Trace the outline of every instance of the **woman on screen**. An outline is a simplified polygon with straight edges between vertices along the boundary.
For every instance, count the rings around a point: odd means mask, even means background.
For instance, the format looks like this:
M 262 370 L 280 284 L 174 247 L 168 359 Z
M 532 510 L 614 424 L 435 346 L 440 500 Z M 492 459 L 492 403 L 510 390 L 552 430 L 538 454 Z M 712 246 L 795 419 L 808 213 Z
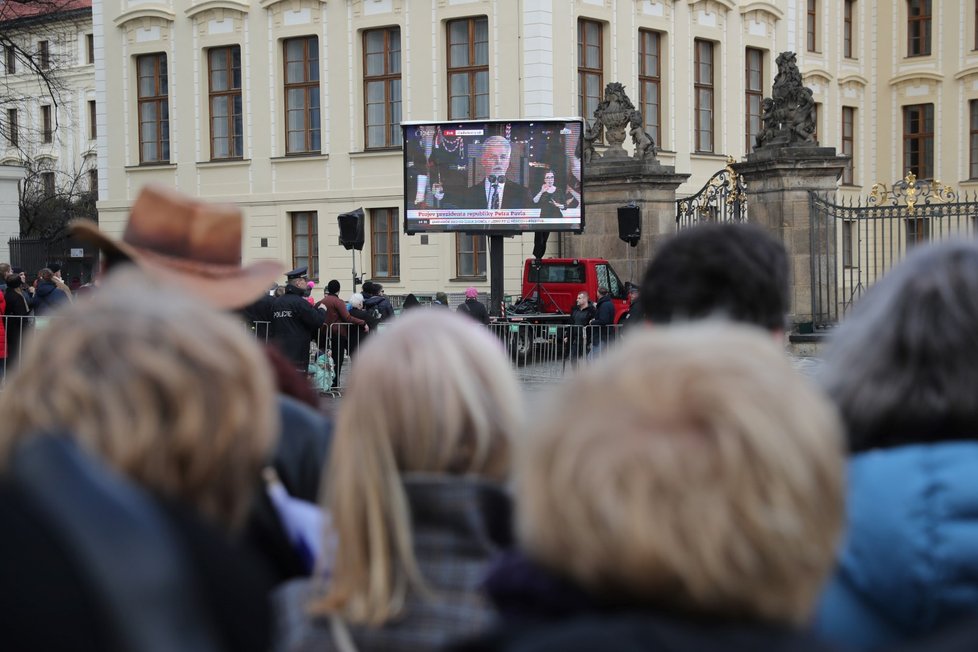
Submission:
M 544 182 L 540 189 L 533 197 L 533 203 L 541 209 L 540 218 L 558 218 L 562 217 L 562 212 L 566 207 L 566 202 L 564 192 L 558 189 L 555 184 L 556 177 L 552 169 L 547 169 L 544 176 Z

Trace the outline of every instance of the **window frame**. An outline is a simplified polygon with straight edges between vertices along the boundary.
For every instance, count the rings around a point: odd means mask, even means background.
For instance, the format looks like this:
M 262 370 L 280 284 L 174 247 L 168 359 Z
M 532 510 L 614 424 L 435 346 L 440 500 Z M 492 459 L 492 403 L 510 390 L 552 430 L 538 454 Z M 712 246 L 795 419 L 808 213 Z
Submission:
M 86 64 L 94 64 L 95 62 L 94 33 L 86 33 Z
M 933 129 L 934 119 L 934 103 L 924 103 L 923 104 L 907 105 L 902 106 L 902 129 L 903 141 L 902 174 L 912 170 L 918 179 L 932 179 L 934 175 L 934 165 L 936 158 L 936 142 Z M 908 128 L 912 112 L 919 112 L 918 120 L 923 130 L 928 120 L 928 107 L 930 112 L 931 131 L 908 132 Z M 920 164 L 916 166 L 911 164 L 908 146 L 915 142 L 919 143 L 920 149 L 918 155 L 922 160 Z M 928 140 L 930 144 L 930 150 L 931 156 L 928 162 L 926 154 Z
M 655 30 L 639 28 L 639 71 L 638 75 L 639 93 L 639 107 L 645 123 L 643 127 L 652 137 L 657 146 L 662 147 L 661 125 L 662 81 L 661 75 L 662 65 L 661 61 L 663 33 Z M 656 101 L 654 105 L 654 112 L 649 110 L 650 104 L 646 99 L 646 87 L 655 87 Z M 647 43 L 646 36 L 655 37 L 655 53 L 646 52 Z M 646 59 L 651 53 L 654 58 L 655 64 L 655 70 L 650 72 L 646 67 Z M 651 114 L 654 114 L 654 121 L 650 121 Z
M 319 281 L 319 249 L 318 226 L 318 211 L 313 210 L 309 211 L 292 211 L 288 212 L 292 250 L 292 268 L 296 269 L 306 265 L 308 278 L 315 281 Z M 298 247 L 296 246 L 300 238 L 305 238 L 309 253 L 303 257 L 296 254 Z M 306 234 L 296 233 L 296 224 L 299 217 L 306 218 Z
M 55 178 L 55 174 L 53 170 L 45 170 L 40 173 L 40 177 L 43 197 L 47 199 L 54 197 L 56 191 Z
M 305 35 L 282 40 L 283 67 L 283 81 L 285 113 L 285 156 L 306 156 L 322 154 L 322 122 L 320 117 L 318 129 L 313 127 L 311 117 L 314 111 L 310 99 L 312 90 L 316 93 L 316 112 L 322 112 L 321 75 L 319 49 L 319 40 L 317 35 Z M 290 147 L 290 133 L 296 133 L 289 129 L 289 90 L 302 90 L 304 98 L 302 108 L 304 119 L 303 129 L 304 141 L 303 149 L 293 151 Z M 301 58 L 304 80 L 296 82 L 289 82 L 288 69 L 289 61 L 288 48 L 289 44 L 298 41 L 303 42 L 303 58 Z M 315 43 L 316 59 L 316 75 L 314 80 L 309 79 L 310 65 L 312 58 L 310 57 L 311 43 Z M 314 147 L 314 132 L 319 132 L 319 147 Z
M 38 43 L 38 65 L 39 69 L 44 70 L 50 69 L 50 46 L 48 40 L 40 40 Z
M 978 99 L 969 100 L 969 179 L 978 179 Z
M 818 39 L 819 35 L 818 24 L 818 0 L 807 0 L 806 9 L 806 51 L 813 53 L 820 53 Z
M 716 43 L 710 40 L 696 38 L 694 42 L 694 141 L 693 153 L 715 154 L 716 145 L 715 138 L 715 123 L 716 119 L 715 112 L 716 102 L 714 81 L 715 77 L 715 49 Z M 709 79 L 705 81 L 701 78 L 701 69 L 700 48 L 701 44 L 709 47 L 710 55 L 709 67 L 710 71 Z M 708 129 L 703 129 L 701 123 L 701 113 L 704 108 L 700 102 L 701 91 L 708 91 L 710 99 L 709 106 L 710 121 Z M 701 148 L 701 136 L 704 132 L 709 135 L 709 149 Z
M 488 267 L 487 263 L 488 257 L 488 241 L 486 236 L 482 234 L 474 234 L 456 233 L 456 273 L 458 279 L 485 279 Z M 472 254 L 472 273 L 467 273 L 462 268 L 462 254 Z M 463 241 L 465 237 L 471 237 L 472 249 L 463 248 Z
M 89 192 L 97 201 L 99 197 L 98 182 L 98 167 L 91 167 L 88 171 Z
M 855 59 L 854 52 L 854 32 L 853 28 L 855 0 L 844 0 L 843 15 L 843 57 L 847 59 Z
M 764 57 L 765 51 L 759 48 L 747 47 L 745 51 L 745 125 L 746 153 L 753 152 L 753 147 L 756 137 L 763 127 L 761 119 L 763 113 L 764 79 Z M 754 70 L 751 59 L 755 54 L 759 65 L 756 69 L 759 85 L 755 88 L 751 87 L 751 75 Z M 751 127 L 751 118 L 756 116 L 757 132 L 753 131 Z M 751 113 L 751 99 L 756 99 L 757 112 Z
M 856 108 L 851 106 L 841 106 L 841 154 L 848 154 L 850 158 L 842 173 L 842 185 L 855 185 L 855 134 Z
M 87 100 L 89 124 L 89 140 L 97 140 L 97 107 L 96 100 Z
M 41 126 L 42 144 L 49 144 L 53 142 L 52 105 L 43 105 L 40 107 L 41 119 Z
M 17 108 L 8 108 L 6 117 L 7 119 L 7 140 L 9 145 L 13 147 L 19 147 L 19 117 Z
M 397 281 L 400 277 L 399 220 L 397 207 L 370 209 L 371 278 L 384 278 L 389 281 Z M 388 245 L 385 249 L 378 246 L 378 235 L 385 235 Z M 387 272 L 380 271 L 377 262 L 379 258 L 386 258 L 386 266 Z M 382 219 L 386 220 L 384 228 L 380 229 Z
M 598 95 L 594 98 L 596 107 L 600 101 L 604 86 L 604 49 L 603 44 L 604 24 L 600 21 L 580 16 L 578 20 L 577 51 L 578 93 L 578 102 L 580 114 L 586 118 L 590 115 L 587 110 L 588 100 L 592 98 L 587 93 L 587 78 L 597 78 Z M 587 40 L 587 25 L 597 26 L 598 40 L 597 44 L 598 56 L 598 64 L 596 68 L 587 66 L 587 49 L 594 45 Z
M 207 48 L 208 121 L 209 131 L 210 160 L 214 161 L 243 159 L 243 95 L 242 91 L 243 77 L 241 70 L 241 46 L 235 43 Z M 219 69 L 212 68 L 212 55 L 223 50 L 226 58 L 226 66 L 227 88 L 222 90 L 214 90 L 214 74 Z M 224 118 L 227 122 L 227 156 L 219 156 L 215 155 L 215 120 Z M 221 117 L 214 114 L 214 100 L 222 97 L 226 99 L 227 113 Z M 234 53 L 238 56 L 238 87 L 234 86 Z M 238 98 L 242 113 L 234 114 L 234 98 Z
M 489 48 L 491 41 L 487 35 L 486 46 L 486 64 L 476 64 L 476 26 L 479 21 L 486 21 L 486 32 L 488 36 L 488 16 L 473 16 L 450 20 L 445 23 L 446 44 L 447 98 L 448 103 L 447 112 L 448 120 L 489 119 L 489 105 L 488 98 L 490 94 L 489 73 Z M 459 44 L 452 41 L 452 24 L 467 22 L 467 40 L 469 65 L 463 66 L 453 66 L 452 53 L 452 44 Z M 461 95 L 452 95 L 452 81 L 453 75 L 468 75 L 468 102 L 469 110 L 467 115 L 454 114 L 452 108 L 452 99 Z M 477 109 L 478 104 L 477 99 L 481 94 L 477 93 L 476 79 L 479 72 L 485 72 L 487 77 L 486 96 L 486 115 L 479 115 Z
M 907 14 L 907 58 L 927 56 L 932 55 L 932 25 L 933 13 L 932 0 L 907 0 L 906 4 Z M 919 4 L 921 10 L 919 15 L 915 16 L 911 14 L 914 6 Z M 919 25 L 921 34 L 915 37 L 913 33 L 915 25 Z M 915 43 L 919 50 L 915 52 Z
M 170 164 L 168 81 L 167 53 L 163 52 L 156 52 L 136 56 L 137 115 L 139 160 L 139 165 L 153 165 Z M 156 127 L 156 142 L 158 157 L 149 161 L 144 158 L 144 143 L 152 142 L 143 138 L 143 114 L 142 107 L 149 104 L 155 104 L 157 108 L 155 121 Z M 156 60 L 153 69 L 154 95 L 142 96 L 140 69 L 142 60 Z M 165 81 L 166 91 L 161 94 L 161 80 Z M 167 124 L 165 139 L 163 136 L 163 124 Z M 165 144 L 166 156 L 162 156 Z M 165 67 L 165 74 L 160 71 Z M 165 104 L 166 111 L 162 110 Z
M 10 75 L 16 74 L 17 70 L 17 60 L 16 51 L 13 45 L 5 45 L 4 50 L 5 74 Z
M 364 150 L 399 149 L 404 144 L 398 120 L 394 120 L 394 88 L 397 81 L 396 103 L 400 106 L 399 113 L 403 115 L 402 51 L 399 25 L 362 30 L 361 36 L 363 83 Z M 368 87 L 373 83 L 382 83 L 384 90 L 384 145 L 370 145 L 370 128 L 381 125 L 369 123 L 369 98 Z M 383 47 L 380 53 L 383 57 L 383 72 L 376 75 L 368 75 L 368 34 L 383 32 Z M 393 52 L 390 45 L 392 34 L 397 33 L 397 71 L 392 71 L 391 60 Z

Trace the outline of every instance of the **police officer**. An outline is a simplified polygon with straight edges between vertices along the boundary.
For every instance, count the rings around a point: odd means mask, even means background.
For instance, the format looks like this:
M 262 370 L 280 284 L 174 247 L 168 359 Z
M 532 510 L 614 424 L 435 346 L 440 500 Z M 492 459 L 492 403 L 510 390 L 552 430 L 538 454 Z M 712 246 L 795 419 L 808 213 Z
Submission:
M 287 282 L 284 294 L 273 299 L 271 307 L 271 336 L 288 359 L 304 374 L 308 371 L 310 342 L 315 340 L 318 331 L 325 321 L 327 313 L 314 307 L 304 298 L 311 294 L 311 290 L 308 286 L 307 267 L 301 267 L 286 273 Z

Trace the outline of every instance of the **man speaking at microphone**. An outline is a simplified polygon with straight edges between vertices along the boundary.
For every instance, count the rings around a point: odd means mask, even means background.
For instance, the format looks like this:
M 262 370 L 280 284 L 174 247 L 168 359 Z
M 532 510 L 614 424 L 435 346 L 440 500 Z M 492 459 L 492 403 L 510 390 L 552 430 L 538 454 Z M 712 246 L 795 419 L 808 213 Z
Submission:
M 484 142 L 480 159 L 486 177 L 481 182 L 466 189 L 461 206 L 470 209 L 487 209 L 492 210 L 533 208 L 527 188 L 506 177 L 509 167 L 512 148 L 509 140 L 501 136 L 492 136 Z

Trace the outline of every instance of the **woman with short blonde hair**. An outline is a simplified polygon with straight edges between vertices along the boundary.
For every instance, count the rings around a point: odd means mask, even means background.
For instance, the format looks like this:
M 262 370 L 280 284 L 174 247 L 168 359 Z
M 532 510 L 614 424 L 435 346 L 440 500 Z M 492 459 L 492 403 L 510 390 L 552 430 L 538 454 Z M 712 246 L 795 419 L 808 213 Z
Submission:
M 487 583 L 504 613 L 520 612 L 523 629 L 508 623 L 493 636 L 458 648 L 464 650 L 560 650 L 611 649 L 649 650 L 816 649 L 797 629 L 809 618 L 821 585 L 830 569 L 843 518 L 843 459 L 839 421 L 829 402 L 795 372 L 765 332 L 732 324 L 701 324 L 636 332 L 624 345 L 558 389 L 550 406 L 519 439 L 522 443 L 514 456 L 519 540 L 526 557 L 501 565 Z
M 77 438 L 81 445 L 155 494 L 182 501 L 229 530 L 239 526 L 253 498 L 261 467 L 270 455 L 278 425 L 274 385 L 261 350 L 235 319 L 132 270 L 118 272 L 91 297 L 65 307 L 44 330 L 36 332 L 26 348 L 19 371 L 8 379 L 6 391 L 0 393 L 0 465 L 5 465 L 16 443 L 42 432 L 65 432 Z
M 508 521 L 508 501 L 501 489 L 510 465 L 510 435 L 520 424 L 520 401 L 515 378 L 498 340 L 470 320 L 458 316 L 419 311 L 404 315 L 360 353 L 336 421 L 335 437 L 326 474 L 325 505 L 331 513 L 336 553 L 325 585 L 300 581 L 284 588 L 279 606 L 286 624 L 282 650 L 343 650 L 337 640 L 349 635 L 359 650 L 432 650 L 457 637 L 479 631 L 489 621 L 490 611 L 478 589 L 490 554 L 497 550 Z

